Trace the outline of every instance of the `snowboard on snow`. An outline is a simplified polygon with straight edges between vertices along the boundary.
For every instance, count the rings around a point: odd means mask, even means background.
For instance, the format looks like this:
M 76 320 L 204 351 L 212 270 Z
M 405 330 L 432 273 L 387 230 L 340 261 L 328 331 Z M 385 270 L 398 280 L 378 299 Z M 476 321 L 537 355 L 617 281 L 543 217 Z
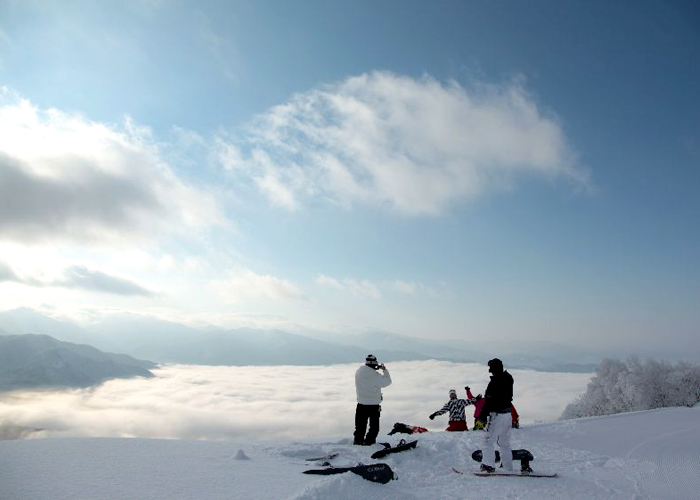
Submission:
M 393 447 L 388 443 L 379 443 L 386 447 L 385 448 L 376 452 L 371 455 L 371 458 L 376 459 L 381 458 L 389 454 L 395 453 L 403 451 L 410 449 L 415 448 L 417 444 L 417 440 L 407 443 L 402 439 L 399 444 Z
M 521 464 L 523 460 L 529 462 L 535 459 L 531 452 L 525 449 L 515 449 L 511 451 L 513 460 L 521 460 Z M 472 453 L 472 459 L 480 463 L 483 459 L 483 454 L 482 450 L 477 450 Z M 498 450 L 495 451 L 496 457 L 496 462 L 500 462 L 500 454 Z
M 340 454 L 336 452 L 332 453 L 330 453 L 326 455 L 317 457 L 309 458 L 304 459 L 307 461 L 327 461 L 337 457 Z
M 558 477 L 556 473 L 531 472 L 519 471 L 503 471 L 497 470 L 494 472 L 484 472 L 480 471 L 476 472 L 473 472 L 473 475 L 480 477 L 521 477 L 544 478 L 551 478 Z
M 351 472 L 360 476 L 367 480 L 384 484 L 388 483 L 391 479 L 396 479 L 392 469 L 387 464 L 381 463 L 365 465 L 363 463 L 353 467 L 331 467 L 324 469 L 315 469 L 303 471 L 304 474 L 325 475 L 333 475 L 347 472 Z
M 472 474 L 480 477 L 493 476 L 522 477 L 556 477 L 556 473 L 546 473 L 533 471 L 530 467 L 530 461 L 535 460 L 531 452 L 525 449 L 515 449 L 511 450 L 513 460 L 520 460 L 521 464 L 521 471 L 505 471 L 502 469 L 498 469 L 494 472 L 477 471 Z M 477 450 L 472 453 L 472 459 L 478 462 L 482 462 L 483 458 L 483 454 L 482 450 Z M 495 450 L 496 462 L 501 462 L 501 457 L 499 451 Z M 462 472 L 452 469 L 456 472 L 462 474 Z

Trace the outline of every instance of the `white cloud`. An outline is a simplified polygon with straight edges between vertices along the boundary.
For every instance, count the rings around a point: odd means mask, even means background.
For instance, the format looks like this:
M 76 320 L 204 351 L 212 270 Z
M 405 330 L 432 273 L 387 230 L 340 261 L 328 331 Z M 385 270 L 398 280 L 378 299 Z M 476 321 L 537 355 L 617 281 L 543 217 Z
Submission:
M 85 244 L 152 239 L 157 235 L 187 232 L 223 223 L 223 217 L 214 197 L 209 193 L 185 184 L 163 160 L 149 130 L 135 125 L 129 119 L 120 127 L 93 122 L 80 115 L 67 113 L 54 109 L 42 110 L 4 87 L 0 92 L 0 197 L 3 201 L 0 213 L 0 239 L 23 243 L 54 241 Z
M 52 287 L 57 287 L 95 291 L 117 295 L 155 297 L 156 293 L 128 278 L 114 275 L 80 264 L 71 265 L 60 271 L 53 269 L 42 271 L 35 269 L 31 275 L 25 273 L 18 275 L 6 262 L 0 261 L 0 282 L 9 281 L 37 288 Z M 58 274 L 53 277 L 46 277 L 52 272 Z
M 316 280 L 319 285 L 326 286 L 345 292 L 349 293 L 355 296 L 371 298 L 377 300 L 382 298 L 381 292 L 378 286 L 371 282 L 366 280 L 358 281 L 351 278 L 345 278 L 341 280 L 336 278 L 324 275 L 319 275 Z
M 68 267 L 64 272 L 64 277 L 56 281 L 48 284 L 51 286 L 59 286 L 69 288 L 76 288 L 114 294 L 119 295 L 152 297 L 157 295 L 156 293 L 130 279 L 112 275 L 80 265 Z
M 64 391 L 17 392 L 5 394 L 0 403 L 0 425 L 44 429 L 40 436 L 81 436 L 233 439 L 264 440 L 352 436 L 355 403 L 354 374 L 358 365 L 342 365 L 307 367 L 255 367 L 166 366 L 155 371 L 156 379 L 113 380 L 92 389 Z M 483 392 L 488 381 L 487 369 L 484 365 L 426 361 L 422 362 L 400 362 L 389 364 L 394 384 L 384 389 L 381 426 L 383 434 L 389 431 L 394 422 L 425 426 L 432 430 L 442 430 L 447 425 L 444 417 L 431 421 L 426 417 L 446 403 L 448 389 L 454 388 L 463 393 L 463 387 L 469 384 L 475 393 Z M 523 424 L 557 419 L 566 405 L 585 390 L 590 375 L 553 373 L 511 370 L 516 382 L 515 403 Z
M 0 282 L 7 281 L 17 282 L 19 279 L 12 268 L 4 261 L 0 260 Z
M 269 275 L 260 275 L 248 269 L 241 268 L 233 272 L 224 280 L 213 280 L 210 284 L 211 288 L 215 291 L 227 302 L 236 303 L 251 299 L 288 300 L 307 300 L 306 295 L 292 282 Z
M 416 293 L 419 287 L 419 285 L 413 282 L 408 282 L 401 280 L 397 280 L 393 283 L 393 287 L 397 292 L 409 295 L 412 295 Z
M 296 209 L 300 203 L 316 196 L 347 207 L 357 204 L 383 205 L 401 213 L 417 215 L 441 214 L 454 205 L 468 202 L 490 191 L 510 188 L 523 175 L 565 179 L 577 187 L 588 187 L 588 172 L 580 167 L 556 119 L 541 112 L 534 100 L 518 82 L 501 85 L 482 85 L 468 90 L 454 82 L 444 85 L 431 78 L 414 79 L 383 72 L 373 72 L 294 96 L 290 102 L 275 107 L 255 120 L 242 140 L 219 137 L 220 161 L 234 176 L 252 176 L 262 192 L 273 202 L 289 209 Z

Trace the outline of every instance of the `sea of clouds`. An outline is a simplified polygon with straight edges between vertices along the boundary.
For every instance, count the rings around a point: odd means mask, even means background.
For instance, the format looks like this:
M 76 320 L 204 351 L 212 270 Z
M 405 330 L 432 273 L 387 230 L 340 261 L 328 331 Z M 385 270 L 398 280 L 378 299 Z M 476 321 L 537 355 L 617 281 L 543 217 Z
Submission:
M 78 436 L 256 440 L 337 437 L 352 437 L 355 401 L 354 374 L 358 363 L 327 366 L 252 366 L 248 367 L 169 365 L 154 370 L 155 378 L 114 380 L 90 389 L 43 391 L 19 391 L 3 394 L 0 400 L 0 431 L 10 429 L 40 429 L 28 435 L 34 437 L 74 437 Z M 394 422 L 423 426 L 433 430 L 441 430 L 448 424 L 446 415 L 430 421 L 427 415 L 441 408 L 448 398 L 448 390 L 454 387 L 463 398 L 464 386 L 469 385 L 475 395 L 484 391 L 489 379 L 486 365 L 434 361 L 394 362 L 388 366 L 394 383 L 384 390 L 381 424 L 383 434 L 391 430 Z M 515 380 L 515 405 L 521 416 L 521 424 L 556 420 L 567 404 L 584 392 L 592 374 L 549 373 L 526 370 L 510 370 Z M 472 411 L 469 406 L 468 413 L 470 428 Z

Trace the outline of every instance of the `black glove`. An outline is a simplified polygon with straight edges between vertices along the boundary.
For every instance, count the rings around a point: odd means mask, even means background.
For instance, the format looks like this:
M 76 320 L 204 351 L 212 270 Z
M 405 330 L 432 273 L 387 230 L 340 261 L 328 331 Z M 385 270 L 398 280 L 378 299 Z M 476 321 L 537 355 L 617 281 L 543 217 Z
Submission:
M 429 419 L 432 420 L 435 418 L 436 414 L 434 413 L 430 415 L 429 414 Z
M 468 391 L 470 391 L 470 387 L 469 386 L 465 386 L 465 390 Z

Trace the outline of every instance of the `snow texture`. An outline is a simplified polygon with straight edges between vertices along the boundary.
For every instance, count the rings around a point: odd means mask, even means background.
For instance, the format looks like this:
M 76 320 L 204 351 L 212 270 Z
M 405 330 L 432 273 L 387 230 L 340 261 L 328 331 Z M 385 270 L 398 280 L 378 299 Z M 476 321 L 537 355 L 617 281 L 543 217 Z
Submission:
M 700 487 L 700 406 L 671 408 L 529 425 L 513 431 L 513 447 L 529 449 L 535 456 L 532 466 L 537 471 L 558 472 L 557 479 L 485 478 L 453 473 L 452 467 L 467 472 L 479 465 L 471 460 L 471 452 L 482 447 L 483 433 L 472 431 L 463 433 L 429 432 L 417 436 L 418 448 L 388 456 L 380 461 L 388 463 L 399 478 L 385 485 L 371 483 L 351 473 L 323 477 L 301 474 L 310 467 L 304 458 L 339 452 L 332 465 L 339 467 L 375 462 L 368 457 L 382 446 L 354 447 L 349 439 L 288 441 L 275 443 L 253 442 L 90 438 L 0 440 L 0 500 L 229 500 L 233 499 L 340 500 L 392 500 L 472 498 L 525 500 L 536 499 L 607 500 L 611 499 L 668 500 L 696 498 Z M 380 436 L 380 441 L 397 442 L 396 436 Z

